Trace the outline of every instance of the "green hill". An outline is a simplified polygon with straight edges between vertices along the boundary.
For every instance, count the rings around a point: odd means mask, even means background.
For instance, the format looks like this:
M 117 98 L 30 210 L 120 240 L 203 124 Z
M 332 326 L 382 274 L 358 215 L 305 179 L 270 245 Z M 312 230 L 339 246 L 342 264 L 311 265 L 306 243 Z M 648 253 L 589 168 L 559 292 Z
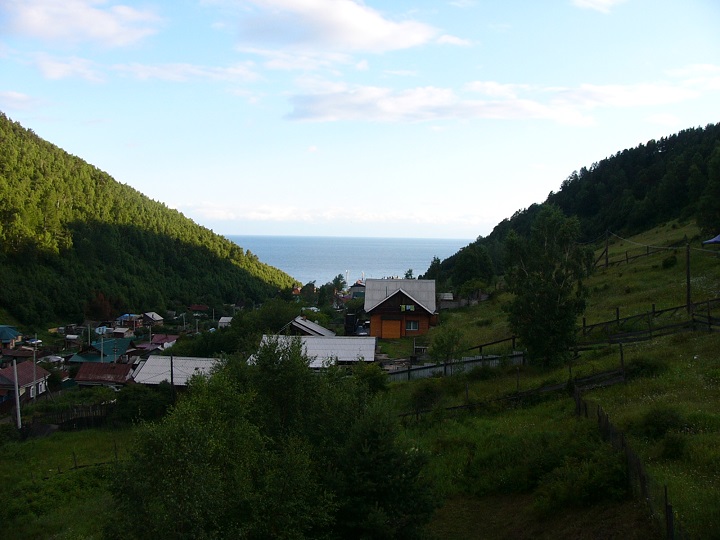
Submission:
M 687 129 L 673 135 L 628 149 L 572 173 L 562 183 L 558 192 L 550 192 L 544 204 L 555 204 L 568 216 L 576 216 L 580 221 L 585 242 L 592 242 L 603 237 L 607 231 L 625 236 L 641 232 L 676 219 L 696 221 L 702 233 L 710 239 L 720 232 L 720 124 L 710 124 L 703 128 Z M 504 272 L 503 250 L 505 238 L 512 229 L 525 237 L 542 204 L 534 204 L 499 223 L 487 237 L 481 237 L 444 261 L 435 259 L 423 277 L 436 280 L 446 287 L 459 291 L 464 284 L 478 279 L 487 283 Z
M 0 309 L 22 324 L 31 325 L 54 322 L 79 322 L 84 318 L 104 319 L 119 312 L 176 309 L 198 302 L 219 308 L 222 304 L 261 301 L 292 285 L 294 280 L 286 274 L 259 261 L 256 256 L 171 209 L 116 181 L 106 173 L 53 145 L 0 113 L 0 283 Z

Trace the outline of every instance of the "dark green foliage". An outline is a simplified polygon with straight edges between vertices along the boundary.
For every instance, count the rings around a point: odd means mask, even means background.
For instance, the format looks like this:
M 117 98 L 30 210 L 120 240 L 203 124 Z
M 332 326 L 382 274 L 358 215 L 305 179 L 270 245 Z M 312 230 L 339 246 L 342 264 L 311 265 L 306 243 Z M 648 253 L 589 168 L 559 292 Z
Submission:
M 584 311 L 586 292 L 582 280 L 590 273 L 592 266 L 592 251 L 577 244 L 580 232 L 580 222 L 575 218 L 566 218 L 558 208 L 553 206 L 543 206 L 532 225 L 530 237 L 526 239 L 511 231 L 506 242 L 507 257 L 506 278 L 508 289 L 515 295 L 507 307 L 509 323 L 513 331 L 520 339 L 529 352 L 532 361 L 548 366 L 559 363 L 566 357 L 576 338 L 575 329 L 577 317 Z
M 677 265 L 677 256 L 673 254 L 663 259 L 662 264 L 662 268 L 665 269 L 669 269 Z
M 113 416 L 116 421 L 127 423 L 155 420 L 164 416 L 174 399 L 173 389 L 168 382 L 164 381 L 156 388 L 138 384 L 128 385 L 119 392 L 116 399 L 116 405 Z
M 186 394 L 162 421 L 142 428 L 132 457 L 118 469 L 112 489 L 118 509 L 105 535 L 112 538 L 417 538 L 433 509 L 433 493 L 422 473 L 427 456 L 408 441 L 402 440 L 393 408 L 372 395 L 376 376 L 356 378 L 340 367 L 316 373 L 309 370 L 298 339 L 286 345 L 271 341 L 260 348 L 253 366 L 232 357 L 209 379 L 194 378 Z
M 650 357 L 638 357 L 625 366 L 625 374 L 628 379 L 649 377 L 648 378 L 656 377 L 666 371 L 668 368 L 667 364 L 662 360 Z
M 20 433 L 16 428 L 15 424 L 11 423 L 0 423 L 0 447 L 7 443 L 12 441 L 16 441 L 20 440 Z
M 562 464 L 542 477 L 535 493 L 535 508 L 543 514 L 547 515 L 566 507 L 588 507 L 601 502 L 620 501 L 628 498 L 628 481 L 623 454 L 614 450 L 610 445 L 601 444 L 586 455 L 567 457 Z
M 685 424 L 685 420 L 679 411 L 668 405 L 658 405 L 649 410 L 632 429 L 632 430 L 640 435 L 653 439 L 659 439 L 665 436 L 668 432 L 681 429 Z
M 440 379 L 432 378 L 428 379 L 424 379 L 414 384 L 410 398 L 412 407 L 414 411 L 418 412 L 430 409 L 436 405 L 443 398 L 443 390 Z
M 66 320 L 76 322 L 86 318 L 103 319 L 124 311 L 162 311 L 201 302 L 219 308 L 223 304 L 262 300 L 293 284 L 292 278 L 260 262 L 255 255 L 133 189 L 117 182 L 105 173 L 43 140 L 0 113 L 0 282 L 0 305 L 21 322 L 34 323 Z
M 545 202 L 559 207 L 565 215 L 578 218 L 583 241 L 595 241 L 609 230 L 619 234 L 633 234 L 679 218 L 696 220 L 708 239 L 720 232 L 720 124 L 710 124 L 703 128 L 693 128 L 619 152 L 614 155 L 572 173 L 562 183 L 559 191 L 550 193 Z M 497 276 L 504 273 L 504 245 L 509 232 L 514 231 L 518 236 L 528 238 L 531 225 L 540 207 L 537 203 L 498 223 L 488 237 L 480 237 L 467 247 L 442 262 L 433 260 L 424 278 L 437 279 L 442 285 L 457 284 L 463 274 L 463 264 L 458 264 L 461 254 L 469 248 L 485 247 Z
M 338 525 L 335 531 L 339 538 L 394 539 L 406 539 L 419 538 L 421 529 L 418 525 L 427 520 L 435 506 L 430 486 L 420 473 L 427 459 L 424 452 L 398 438 L 398 426 L 390 407 L 380 401 L 375 401 L 350 429 L 349 437 L 340 455 L 340 463 L 344 464 L 338 475 L 338 492 L 342 494 L 338 499 Z

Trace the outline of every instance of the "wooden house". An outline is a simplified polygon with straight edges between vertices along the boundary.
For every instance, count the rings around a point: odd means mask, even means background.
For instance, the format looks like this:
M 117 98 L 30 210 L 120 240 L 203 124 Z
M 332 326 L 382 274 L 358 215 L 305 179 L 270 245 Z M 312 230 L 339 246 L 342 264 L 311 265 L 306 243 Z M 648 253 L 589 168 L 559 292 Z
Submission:
M 435 280 L 395 279 L 369 279 L 365 281 L 366 288 L 364 309 L 370 320 L 370 336 L 387 339 L 396 339 L 407 336 L 416 336 L 426 334 L 429 328 L 437 323 Z

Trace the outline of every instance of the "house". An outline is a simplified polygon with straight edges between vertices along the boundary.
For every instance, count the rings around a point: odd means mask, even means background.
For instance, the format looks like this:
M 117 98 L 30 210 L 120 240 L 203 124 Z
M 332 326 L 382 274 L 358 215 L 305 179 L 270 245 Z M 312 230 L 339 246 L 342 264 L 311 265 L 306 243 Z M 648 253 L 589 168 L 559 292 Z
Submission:
M 272 339 L 277 339 L 280 345 L 294 339 L 300 339 L 304 354 L 310 359 L 309 368 L 314 369 L 320 369 L 329 364 L 350 365 L 359 361 L 374 362 L 376 341 L 375 337 L 323 336 L 290 336 L 280 335 L 276 336 L 262 335 L 261 345 Z M 251 358 L 250 363 L 255 359 Z
M 49 372 L 40 366 L 36 365 L 31 360 L 16 364 L 15 367 L 11 365 L 0 370 L 0 405 L 5 405 L 7 401 L 12 404 L 5 407 L 0 407 L 0 410 L 4 410 L 14 406 L 15 394 L 15 370 L 17 370 L 17 381 L 20 399 L 21 403 L 29 400 L 43 393 L 47 390 L 47 380 L 50 374 Z
M 163 324 L 164 320 L 160 315 L 155 312 L 147 312 L 142 314 L 142 318 L 143 324 L 150 327 Z
M 320 336 L 331 337 L 336 335 L 334 332 L 316 323 L 309 320 L 304 316 L 300 315 L 294 319 L 284 327 L 281 329 L 280 333 L 286 333 L 290 335 L 309 336 Z
M 366 286 L 364 309 L 370 320 L 370 336 L 387 339 L 397 339 L 402 337 L 423 335 L 437 322 L 435 280 L 395 279 L 367 279 Z
M 96 363 L 110 363 L 117 362 L 126 363 L 128 360 L 128 354 L 130 350 L 135 348 L 132 338 L 110 338 L 92 342 L 90 346 L 75 354 L 68 360 L 71 363 L 83 363 L 87 362 Z
M 18 332 L 16 328 L 8 325 L 0 325 L 0 343 L 2 348 L 6 348 L 10 349 L 14 347 L 18 342 L 22 341 L 22 335 Z
M 131 328 L 134 329 L 142 325 L 142 316 L 137 314 L 131 314 L 127 313 L 122 315 L 115 320 L 115 324 L 116 328 L 119 327 Z
M 111 334 L 113 338 L 129 338 L 134 336 L 134 327 L 114 327 Z
M 87 362 L 82 364 L 75 377 L 75 381 L 80 387 L 95 386 L 106 386 L 116 388 L 123 386 L 131 379 L 133 368 L 132 364 L 104 363 L 95 363 Z
M 351 286 L 350 286 L 349 290 L 349 294 L 351 299 L 364 298 L 365 294 L 366 286 L 361 280 L 359 280 Z
M 218 328 L 226 328 L 230 327 L 233 317 L 229 316 L 224 316 L 220 318 L 218 322 Z
M 185 357 L 152 355 L 146 360 L 141 362 L 132 375 L 136 383 L 148 385 L 158 385 L 164 381 L 170 382 L 175 386 L 183 387 L 187 385 L 190 378 L 195 375 L 209 376 L 213 368 L 221 360 L 213 358 Z
M 162 350 L 166 349 L 173 346 L 177 341 L 180 335 L 162 334 L 151 335 L 151 343 L 158 346 Z

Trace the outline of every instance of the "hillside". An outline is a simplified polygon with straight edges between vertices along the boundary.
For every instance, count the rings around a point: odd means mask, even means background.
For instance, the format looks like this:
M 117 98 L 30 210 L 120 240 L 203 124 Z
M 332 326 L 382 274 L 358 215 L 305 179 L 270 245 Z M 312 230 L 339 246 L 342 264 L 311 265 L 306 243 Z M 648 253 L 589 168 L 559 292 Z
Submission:
M 638 233 L 676 219 L 697 221 L 702 234 L 710 238 L 720 233 L 720 141 L 720 124 L 709 124 L 704 128 L 693 128 L 619 152 L 592 165 L 573 172 L 562 183 L 558 192 L 551 192 L 543 203 L 556 205 L 568 216 L 576 216 L 580 221 L 584 242 L 591 242 L 604 237 L 607 231 L 624 236 Z M 481 237 L 444 261 L 435 260 L 423 277 L 437 280 L 444 285 L 457 291 L 466 283 L 474 280 L 491 281 L 493 276 L 502 275 L 504 268 L 503 251 L 504 241 L 511 229 L 522 235 L 528 235 L 531 224 L 541 205 L 534 204 L 499 223 L 487 237 Z
M 106 173 L 46 141 L 0 113 L 0 282 L 0 309 L 22 324 L 31 325 L 54 322 L 80 322 L 84 317 L 102 319 L 126 310 L 161 311 L 200 302 L 220 309 L 222 304 L 261 301 L 292 285 L 294 279 L 279 270 L 262 263 L 255 255 L 130 187 L 116 181 Z

